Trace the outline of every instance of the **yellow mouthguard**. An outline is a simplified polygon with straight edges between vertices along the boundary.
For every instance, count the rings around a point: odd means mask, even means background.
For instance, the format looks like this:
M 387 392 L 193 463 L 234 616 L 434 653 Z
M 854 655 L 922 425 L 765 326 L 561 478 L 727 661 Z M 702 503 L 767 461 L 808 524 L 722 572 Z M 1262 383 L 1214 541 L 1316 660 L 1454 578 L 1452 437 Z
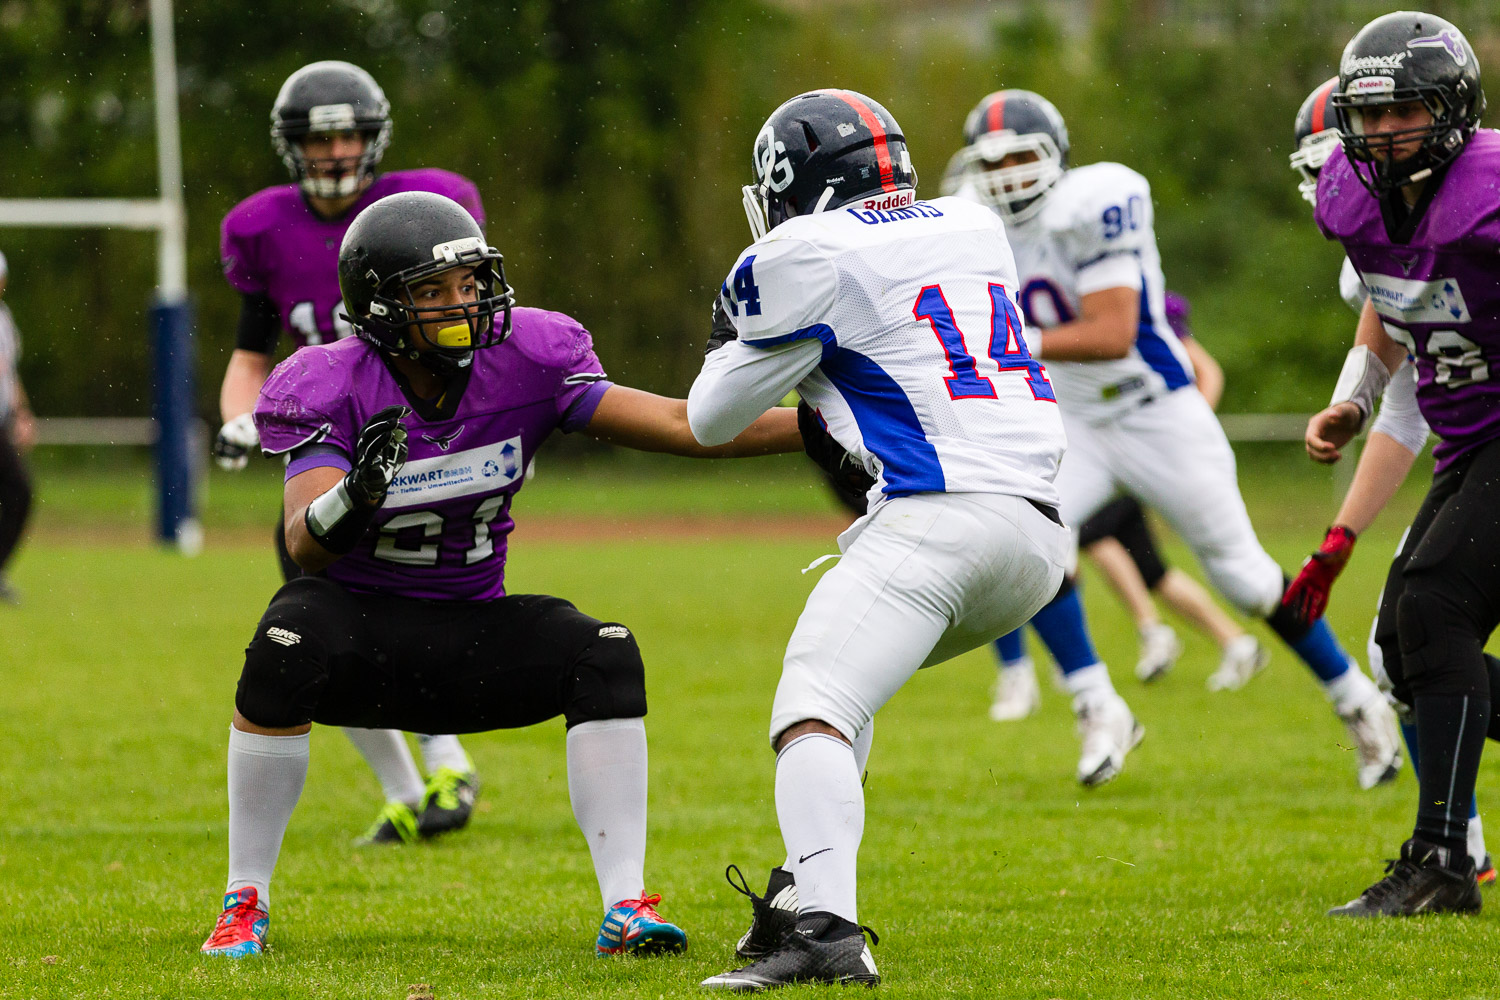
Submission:
M 438 329 L 433 343 L 441 347 L 471 347 L 471 330 L 467 322 Z

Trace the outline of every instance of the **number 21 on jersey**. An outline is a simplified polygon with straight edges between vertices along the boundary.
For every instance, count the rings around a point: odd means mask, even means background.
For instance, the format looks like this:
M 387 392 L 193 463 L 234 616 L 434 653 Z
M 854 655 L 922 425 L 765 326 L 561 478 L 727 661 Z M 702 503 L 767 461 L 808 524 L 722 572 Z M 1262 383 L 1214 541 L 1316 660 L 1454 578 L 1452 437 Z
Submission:
M 968 349 L 965 338 L 939 285 L 930 285 L 922 289 L 913 307 L 914 319 L 930 324 L 947 358 L 950 374 L 943 378 L 951 399 L 996 398 L 995 387 L 989 378 L 978 373 L 975 359 Z M 1035 399 L 1056 402 L 1055 394 L 1041 364 L 1032 357 L 1025 342 L 1020 314 L 1001 284 L 991 282 L 988 287 L 992 309 L 989 354 L 1001 371 L 1025 371 L 1027 383 Z

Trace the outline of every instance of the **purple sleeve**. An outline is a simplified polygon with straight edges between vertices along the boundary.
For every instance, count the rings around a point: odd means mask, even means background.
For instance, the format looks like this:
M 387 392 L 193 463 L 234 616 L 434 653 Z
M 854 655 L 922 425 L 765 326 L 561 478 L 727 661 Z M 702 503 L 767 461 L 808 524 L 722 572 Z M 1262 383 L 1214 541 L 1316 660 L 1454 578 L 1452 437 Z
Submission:
M 349 424 L 353 421 L 342 402 L 350 398 L 346 379 L 338 377 L 342 368 L 327 348 L 312 347 L 299 350 L 275 368 L 262 388 L 254 414 L 263 452 L 269 456 L 287 454 L 310 445 L 322 445 L 318 452 L 341 451 L 346 457 L 354 452 Z M 313 464 L 337 464 L 329 460 Z M 305 460 L 306 453 L 296 461 Z
M 352 465 L 350 458 L 341 450 L 328 444 L 313 444 L 298 448 L 290 453 L 286 468 L 285 479 L 289 480 L 300 474 L 313 468 L 328 467 L 335 468 L 342 472 L 348 472 Z
M 572 348 L 567 363 L 563 368 L 556 398 L 559 425 L 564 431 L 571 432 L 587 426 L 607 390 L 613 384 L 608 380 L 601 363 L 594 351 L 591 337 L 588 331 L 574 321 L 568 320 L 573 338 Z
M 221 228 L 221 262 L 225 278 L 231 287 L 244 294 L 264 294 L 269 290 L 255 253 L 255 244 L 247 222 L 244 202 L 225 216 Z

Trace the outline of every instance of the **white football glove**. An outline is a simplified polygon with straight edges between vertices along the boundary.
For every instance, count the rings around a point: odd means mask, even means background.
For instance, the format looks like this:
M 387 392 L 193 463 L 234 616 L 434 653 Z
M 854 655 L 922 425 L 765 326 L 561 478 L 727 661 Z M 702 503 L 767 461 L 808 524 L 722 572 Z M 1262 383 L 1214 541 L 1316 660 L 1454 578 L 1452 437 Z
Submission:
M 224 424 L 219 431 L 213 446 L 212 452 L 219 467 L 226 470 L 235 471 L 244 469 L 248 462 L 249 451 L 259 445 L 258 432 L 251 413 L 244 413 Z

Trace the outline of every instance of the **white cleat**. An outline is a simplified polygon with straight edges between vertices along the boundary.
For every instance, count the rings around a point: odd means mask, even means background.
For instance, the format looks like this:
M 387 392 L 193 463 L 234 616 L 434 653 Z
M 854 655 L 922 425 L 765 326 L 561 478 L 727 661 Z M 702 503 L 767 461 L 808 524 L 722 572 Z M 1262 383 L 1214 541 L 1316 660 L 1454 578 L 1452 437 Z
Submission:
M 1348 713 L 1339 713 L 1359 753 L 1358 779 L 1361 788 L 1367 790 L 1394 781 L 1402 764 L 1401 744 L 1396 716 L 1385 696 L 1376 694 L 1372 696 Z
M 1033 665 L 1028 661 L 1015 666 L 1003 666 L 999 669 L 994 698 L 989 710 L 989 718 L 994 721 L 1013 721 L 1023 719 L 1035 713 L 1040 708 L 1040 692 Z
M 1078 779 L 1085 787 L 1096 787 L 1112 780 L 1123 768 L 1126 755 L 1140 743 L 1144 735 L 1144 728 L 1136 720 L 1124 700 L 1117 694 L 1112 692 L 1103 696 L 1095 694 L 1076 698 L 1073 706 L 1082 747 L 1078 768 Z
M 1183 651 L 1183 644 L 1175 631 L 1170 625 L 1159 623 L 1141 630 L 1140 657 L 1135 669 L 1136 676 L 1142 683 L 1150 683 L 1159 679 L 1170 671 Z
M 1209 691 L 1235 691 L 1241 689 L 1252 679 L 1266 668 L 1270 660 L 1270 652 L 1254 636 L 1246 634 L 1232 641 L 1225 650 L 1217 670 L 1205 681 Z

